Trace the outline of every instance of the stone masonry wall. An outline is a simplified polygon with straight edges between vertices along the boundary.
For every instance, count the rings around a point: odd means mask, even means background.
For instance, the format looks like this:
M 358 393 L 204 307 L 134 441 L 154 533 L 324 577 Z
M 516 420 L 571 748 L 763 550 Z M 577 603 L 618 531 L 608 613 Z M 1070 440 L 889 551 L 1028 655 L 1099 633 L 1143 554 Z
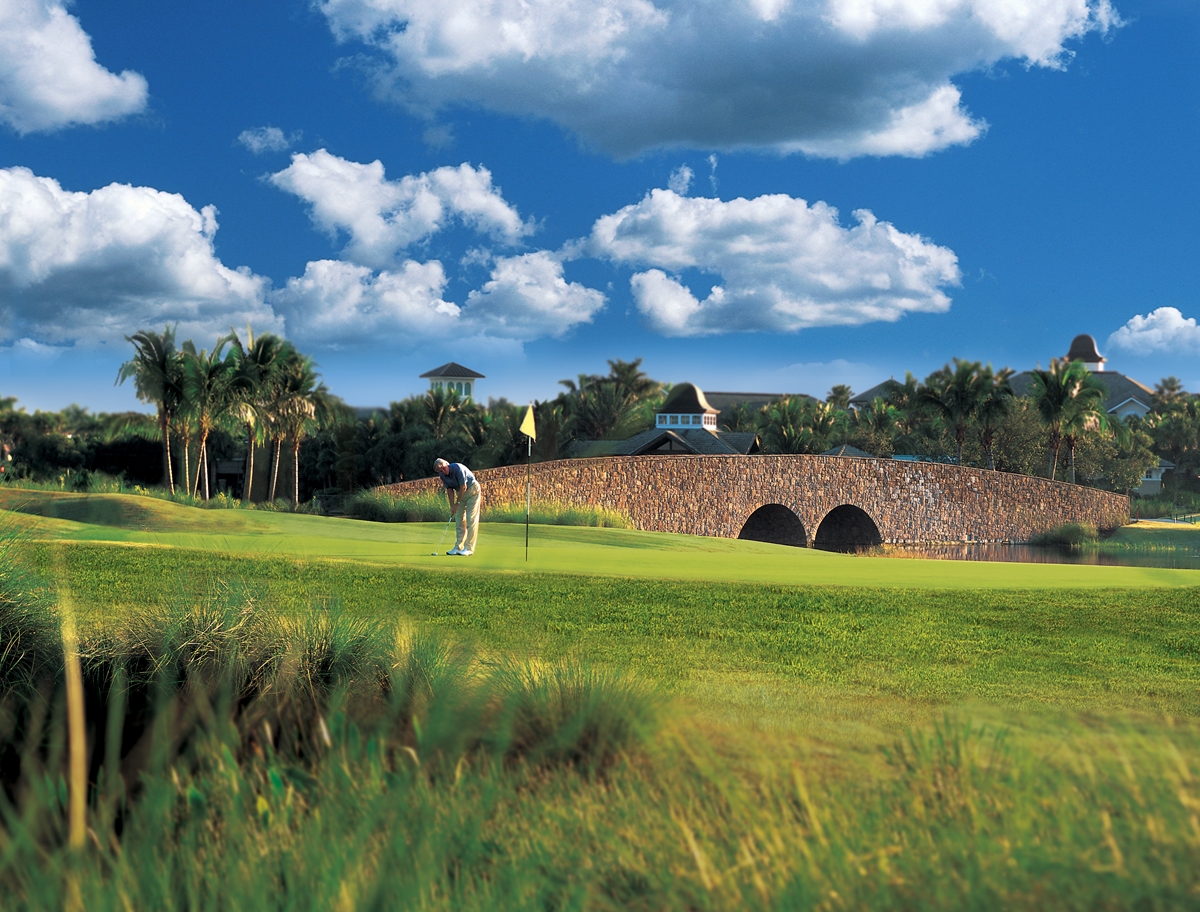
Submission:
M 629 517 L 636 529 L 736 538 L 752 512 L 767 504 L 780 504 L 793 511 L 803 525 L 806 544 L 811 544 L 823 519 L 832 509 L 849 503 L 870 515 L 885 542 L 1020 542 L 1068 522 L 1089 523 L 1101 529 L 1114 529 L 1129 521 L 1129 499 L 1124 495 L 1026 476 L 941 464 L 845 457 L 761 456 L 643 456 L 564 460 L 533 465 L 532 486 L 534 502 L 555 501 L 617 510 Z M 525 465 L 476 471 L 485 503 L 523 503 L 525 498 Z M 392 492 L 442 490 L 440 478 L 430 478 L 380 488 Z

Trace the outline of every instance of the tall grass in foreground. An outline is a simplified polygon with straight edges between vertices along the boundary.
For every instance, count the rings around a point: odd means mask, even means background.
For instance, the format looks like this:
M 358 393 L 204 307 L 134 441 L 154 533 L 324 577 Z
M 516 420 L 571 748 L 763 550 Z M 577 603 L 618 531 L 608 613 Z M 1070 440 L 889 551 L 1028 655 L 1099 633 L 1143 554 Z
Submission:
M 378 522 L 432 522 L 445 521 L 448 516 L 448 506 L 445 496 L 439 492 L 397 495 L 381 491 L 372 490 L 361 492 L 347 499 L 344 506 L 346 514 L 355 518 Z M 625 528 L 630 525 L 626 517 L 617 511 L 592 507 L 582 507 L 551 501 L 544 501 L 531 504 L 529 520 L 533 524 Z M 524 523 L 526 518 L 525 504 L 490 504 L 485 497 L 481 513 L 481 522 Z
M 148 770 L 110 822 L 93 810 L 90 843 L 77 853 L 63 846 L 61 797 L 52 776 L 32 776 L 23 806 L 6 805 L 0 825 L 0 883 L 7 909 L 34 912 L 64 909 L 72 879 L 91 910 L 563 909 L 796 910 L 995 909 L 1018 910 L 1194 909 L 1199 895 L 1198 766 L 1172 743 L 1121 739 L 1108 751 L 1072 751 L 1069 736 L 1053 760 L 1010 749 L 999 734 L 948 721 L 930 736 L 915 736 L 894 749 L 890 779 L 819 784 L 796 763 L 734 771 L 693 731 L 666 728 L 645 759 L 623 758 L 598 777 L 566 763 L 509 764 L 486 759 L 432 765 L 420 744 L 401 746 L 356 727 L 331 724 L 320 763 L 298 764 L 262 741 L 250 752 L 214 734 L 195 743 L 186 762 Z
M 456 640 L 331 607 L 277 614 L 249 587 L 216 581 L 182 605 L 161 607 L 80 630 L 89 730 L 87 839 L 71 847 L 62 653 L 36 665 L 15 662 L 0 694 L 0 898 L 4 911 L 37 912 L 85 907 L 89 910 L 481 910 L 1196 909 L 1200 895 L 1200 728 L 1194 719 L 1162 721 L 1149 735 L 1113 724 L 1062 725 L 1050 751 L 1017 747 L 1000 731 L 948 717 L 929 732 L 914 732 L 891 745 L 881 777 L 824 776 L 774 742 L 768 751 L 726 752 L 727 733 L 698 725 L 633 679 L 595 665 L 517 663 Z M 36 585 L 0 585 L 3 606 L 27 605 L 34 633 L 59 630 Z

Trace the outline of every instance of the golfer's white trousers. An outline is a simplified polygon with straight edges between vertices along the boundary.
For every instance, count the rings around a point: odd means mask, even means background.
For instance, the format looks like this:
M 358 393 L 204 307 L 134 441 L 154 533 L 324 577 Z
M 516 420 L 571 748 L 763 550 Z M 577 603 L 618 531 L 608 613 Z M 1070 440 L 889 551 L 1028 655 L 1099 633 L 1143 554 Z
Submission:
M 477 536 L 481 505 L 481 494 L 479 484 L 475 483 L 468 487 L 458 515 L 456 530 L 457 535 L 456 548 L 461 551 L 474 551 Z

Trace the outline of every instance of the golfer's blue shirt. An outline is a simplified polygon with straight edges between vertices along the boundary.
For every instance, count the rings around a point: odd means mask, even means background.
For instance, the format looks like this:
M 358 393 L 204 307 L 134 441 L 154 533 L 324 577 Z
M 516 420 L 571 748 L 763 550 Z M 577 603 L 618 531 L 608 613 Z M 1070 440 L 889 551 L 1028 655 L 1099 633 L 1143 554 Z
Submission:
M 469 486 L 476 483 L 476 479 L 470 469 L 464 465 L 457 463 L 451 463 L 447 474 L 441 477 L 445 488 L 458 488 L 465 485 Z

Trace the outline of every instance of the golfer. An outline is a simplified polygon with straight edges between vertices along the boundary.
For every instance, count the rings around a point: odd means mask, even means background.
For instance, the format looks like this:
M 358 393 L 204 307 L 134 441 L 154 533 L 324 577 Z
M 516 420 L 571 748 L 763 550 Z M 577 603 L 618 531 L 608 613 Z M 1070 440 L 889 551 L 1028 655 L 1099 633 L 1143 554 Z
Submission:
M 453 516 L 458 511 L 456 547 L 446 553 L 450 555 L 469 556 L 473 553 L 477 535 L 481 504 L 480 486 L 469 468 L 461 463 L 450 463 L 439 457 L 435 462 L 435 469 L 441 475 Z

